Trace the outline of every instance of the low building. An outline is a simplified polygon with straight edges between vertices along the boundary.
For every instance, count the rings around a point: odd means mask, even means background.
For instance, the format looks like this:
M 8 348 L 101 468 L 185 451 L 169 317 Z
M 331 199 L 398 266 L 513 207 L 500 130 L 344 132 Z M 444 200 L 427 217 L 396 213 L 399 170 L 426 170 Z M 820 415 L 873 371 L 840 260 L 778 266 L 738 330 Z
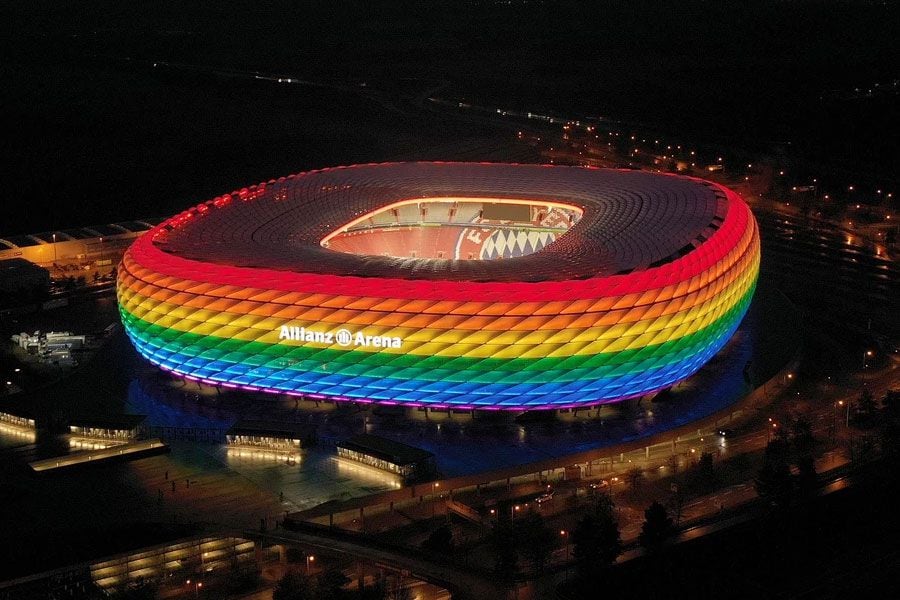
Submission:
M 136 239 L 161 221 L 157 219 L 142 219 L 117 223 L 28 234 L 7 235 L 0 237 L 0 261 L 9 258 L 23 259 L 36 264 L 56 268 L 66 272 L 66 267 L 77 265 L 93 268 L 111 265 L 119 260 L 127 247 Z
M 46 346 L 48 350 L 73 349 L 79 349 L 83 347 L 86 341 L 86 335 L 74 335 L 70 332 L 66 331 L 58 332 L 51 331 L 46 334 L 45 339 Z
M 234 424 L 226 433 L 226 443 L 229 448 L 236 448 L 281 453 L 297 453 L 302 449 L 315 445 L 317 438 L 317 429 L 314 425 L 292 422 L 249 420 L 241 420 Z
M 143 415 L 120 415 L 108 416 L 73 417 L 70 421 L 69 428 L 71 436 L 92 440 L 127 443 L 140 439 L 144 433 L 142 425 L 147 416 Z
M 260 562 L 275 562 L 278 558 L 277 548 L 257 546 L 253 541 L 235 537 L 200 537 L 156 546 L 118 555 L 90 565 L 90 576 L 95 585 L 108 592 L 127 589 L 127 585 L 142 582 L 164 582 L 168 580 L 210 580 L 223 573 L 239 571 L 256 572 Z M 203 591 L 200 587 L 195 586 L 195 594 Z
M 0 424 L 9 426 L 24 430 L 34 431 L 36 427 L 34 419 L 0 411 Z
M 436 469 L 435 458 L 431 452 L 381 437 L 369 434 L 360 434 L 337 444 L 337 452 L 339 457 L 358 462 L 399 475 L 406 481 L 421 479 L 434 473 Z

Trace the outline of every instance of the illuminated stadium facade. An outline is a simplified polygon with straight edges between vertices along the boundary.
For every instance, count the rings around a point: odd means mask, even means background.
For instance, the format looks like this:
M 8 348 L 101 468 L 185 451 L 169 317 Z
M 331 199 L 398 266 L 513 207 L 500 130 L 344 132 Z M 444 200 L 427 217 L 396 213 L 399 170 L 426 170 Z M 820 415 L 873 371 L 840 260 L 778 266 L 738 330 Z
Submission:
M 184 377 L 215 385 L 326 399 L 462 409 L 549 409 L 613 402 L 654 392 L 692 375 L 727 343 L 749 307 L 759 271 L 759 231 L 749 208 L 730 190 L 702 180 L 646 172 L 529 165 L 449 163 L 396 163 L 336 168 L 300 174 L 223 195 L 171 218 L 142 237 L 126 252 L 119 270 L 118 297 L 123 323 L 135 347 L 148 361 Z

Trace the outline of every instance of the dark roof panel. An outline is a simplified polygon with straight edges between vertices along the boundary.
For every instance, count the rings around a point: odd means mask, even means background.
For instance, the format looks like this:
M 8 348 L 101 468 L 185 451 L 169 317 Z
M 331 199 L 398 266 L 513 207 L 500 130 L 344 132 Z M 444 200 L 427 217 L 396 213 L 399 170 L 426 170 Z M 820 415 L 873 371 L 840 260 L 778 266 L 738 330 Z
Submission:
M 356 451 L 400 465 L 418 463 L 429 459 L 435 456 L 430 452 L 385 438 L 369 434 L 359 434 L 347 440 L 337 443 L 338 447 Z

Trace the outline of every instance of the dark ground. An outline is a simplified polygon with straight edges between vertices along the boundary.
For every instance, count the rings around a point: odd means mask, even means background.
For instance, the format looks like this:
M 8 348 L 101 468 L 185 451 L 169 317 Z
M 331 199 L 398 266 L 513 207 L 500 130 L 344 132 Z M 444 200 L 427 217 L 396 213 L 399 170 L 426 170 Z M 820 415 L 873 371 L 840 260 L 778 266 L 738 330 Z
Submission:
M 834 172 L 847 169 L 883 187 L 897 182 L 900 142 L 891 132 L 900 129 L 900 89 L 888 85 L 900 77 L 900 45 L 896 44 L 897 3 L 836 1 L 666 2 L 578 2 L 571 0 L 505 3 L 445 0 L 374 3 L 357 0 L 247 2 L 123 3 L 103 0 L 86 4 L 42 1 L 0 7 L 0 119 L 5 133 L 0 140 L 0 163 L 6 167 L 0 235 L 165 214 L 231 189 L 308 168 L 409 156 L 447 140 L 466 140 L 490 134 L 477 127 L 392 108 L 396 101 L 446 82 L 439 94 L 484 104 L 556 113 L 598 115 L 638 122 L 683 138 L 800 154 Z M 253 81 L 225 73 L 213 75 L 173 64 L 267 73 L 330 82 L 371 95 L 381 89 L 379 104 L 352 92 Z M 441 158 L 459 159 L 450 149 Z
M 787 509 L 762 509 L 762 516 L 743 525 L 664 550 L 659 555 L 630 562 L 603 576 L 602 588 L 608 597 L 627 599 L 636 598 L 752 598 L 759 599 L 792 598 L 827 599 L 836 598 L 895 598 L 900 588 L 896 575 L 900 562 L 896 541 L 900 528 L 900 519 L 894 502 L 900 487 L 895 471 L 896 465 L 883 464 L 870 468 L 857 484 L 825 497 L 799 503 Z

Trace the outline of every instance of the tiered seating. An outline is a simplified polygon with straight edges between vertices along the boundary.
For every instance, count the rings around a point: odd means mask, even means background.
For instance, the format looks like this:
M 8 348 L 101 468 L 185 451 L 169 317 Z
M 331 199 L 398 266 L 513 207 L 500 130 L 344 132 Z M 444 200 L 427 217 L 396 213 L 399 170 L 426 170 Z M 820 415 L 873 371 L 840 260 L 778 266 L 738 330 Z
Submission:
M 196 210 L 158 242 L 169 253 L 230 265 L 259 266 L 291 271 L 310 264 L 318 272 L 379 277 L 404 276 L 446 278 L 509 281 L 519 280 L 556 280 L 638 270 L 674 257 L 696 238 L 726 206 L 710 187 L 689 179 L 630 171 L 510 165 L 406 163 L 333 169 L 286 178 L 244 194 L 252 199 L 241 199 L 240 193 L 226 196 L 221 208 L 211 205 L 204 213 Z M 347 222 L 395 202 L 413 197 L 510 197 L 538 201 L 549 199 L 582 207 L 585 214 L 572 230 L 542 251 L 502 265 L 469 261 L 450 270 L 449 266 L 427 270 L 400 265 L 390 258 L 361 262 L 346 254 L 324 250 L 318 241 Z M 419 207 L 414 204 L 397 208 L 397 216 L 377 213 L 371 220 L 374 226 L 419 222 Z M 462 204 L 454 220 L 467 223 L 475 208 Z

